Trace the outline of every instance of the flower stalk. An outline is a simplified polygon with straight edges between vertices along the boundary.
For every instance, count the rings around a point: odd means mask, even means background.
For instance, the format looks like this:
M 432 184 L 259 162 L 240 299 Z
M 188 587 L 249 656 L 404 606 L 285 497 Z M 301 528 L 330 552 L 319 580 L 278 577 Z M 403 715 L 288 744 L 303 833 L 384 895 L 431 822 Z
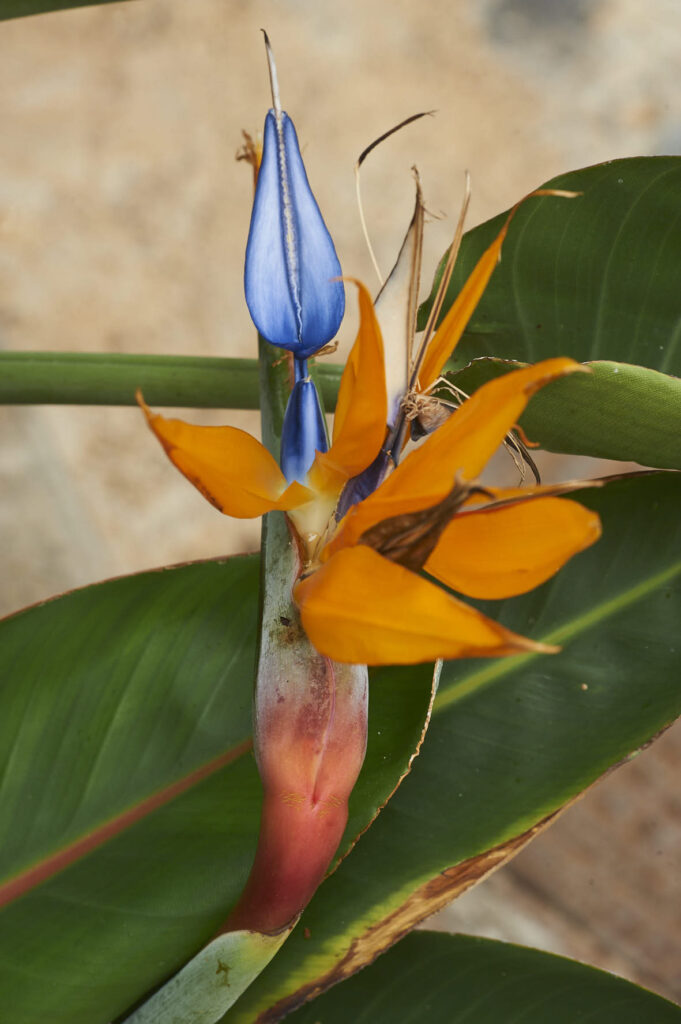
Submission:
M 254 746 L 264 792 L 258 845 L 253 867 L 242 897 L 227 922 L 226 929 L 248 929 L 272 934 L 289 926 L 296 919 L 321 882 L 341 840 L 347 819 L 348 800 L 362 765 L 367 744 L 368 678 L 366 666 L 340 664 L 318 653 L 306 638 L 291 592 L 302 568 L 298 538 L 282 512 L 274 511 L 264 516 L 262 537 L 261 628 L 254 705 Z M 273 453 L 279 449 L 287 399 L 293 372 L 293 360 L 260 339 L 260 366 L 263 441 Z

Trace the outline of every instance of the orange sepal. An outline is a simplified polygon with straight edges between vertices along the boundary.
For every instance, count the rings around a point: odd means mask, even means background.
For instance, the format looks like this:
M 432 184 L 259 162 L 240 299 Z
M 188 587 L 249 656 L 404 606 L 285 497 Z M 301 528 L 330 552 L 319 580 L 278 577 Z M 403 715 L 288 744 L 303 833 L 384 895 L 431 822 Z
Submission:
M 183 474 L 219 511 L 237 518 L 253 518 L 275 509 L 288 510 L 299 507 L 314 497 L 313 491 L 296 482 L 288 485 L 276 461 L 263 445 L 245 431 L 230 426 L 216 427 L 194 425 L 178 419 L 168 419 L 151 411 L 138 391 L 137 397 L 149 425 L 171 461 Z
M 429 344 L 421 367 L 418 374 L 419 390 L 424 391 L 436 380 L 459 341 L 465 328 L 486 288 L 493 272 L 499 261 L 502 247 L 512 218 L 516 211 L 517 205 L 510 212 L 501 230 L 489 247 L 482 254 Z
M 560 498 L 546 497 L 493 509 L 459 513 L 446 528 L 424 568 L 446 585 L 471 597 L 486 599 L 500 599 L 527 592 L 551 577 L 574 555 L 592 544 L 600 537 L 601 529 L 598 515 L 574 501 Z
M 294 597 L 300 608 L 302 622 L 309 639 L 320 652 L 338 661 L 373 665 L 410 664 L 448 658 L 497 656 L 525 651 L 554 652 L 555 648 L 540 644 L 514 634 L 416 574 L 382 557 L 368 547 L 361 545 L 340 552 L 309 577 L 298 583 L 294 589 Z
M 552 189 L 537 189 L 527 195 L 512 207 L 499 233 L 487 249 L 482 254 L 429 344 L 421 367 L 418 374 L 419 391 L 424 391 L 436 380 L 459 341 L 501 257 L 501 250 L 512 219 L 519 208 L 527 199 L 538 196 L 551 196 L 569 198 L 574 198 L 581 193 Z
M 369 293 L 362 283 L 355 279 L 348 279 L 355 283 L 358 289 L 360 322 L 358 333 L 342 375 L 334 419 L 332 445 L 327 453 L 318 453 L 309 475 L 310 484 L 318 491 L 341 487 L 345 481 L 358 474 L 374 461 L 383 443 L 386 433 L 387 411 L 383 343 L 380 329 Z
M 366 529 L 385 518 L 420 510 L 441 501 L 450 490 L 458 473 L 465 482 L 477 478 L 489 459 L 520 415 L 534 392 L 553 379 L 584 368 L 569 358 L 554 358 L 507 374 L 484 384 L 467 400 L 416 450 L 412 451 L 372 495 L 349 511 L 326 555 L 355 543 Z

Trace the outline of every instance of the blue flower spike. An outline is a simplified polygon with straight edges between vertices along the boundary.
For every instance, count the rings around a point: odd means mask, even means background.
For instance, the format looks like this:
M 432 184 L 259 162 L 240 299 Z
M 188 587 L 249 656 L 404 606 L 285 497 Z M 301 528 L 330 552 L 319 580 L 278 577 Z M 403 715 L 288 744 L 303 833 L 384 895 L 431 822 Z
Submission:
M 280 457 L 281 469 L 288 483 L 295 481 L 304 483 L 308 471 L 314 461 L 315 451 L 327 452 L 328 448 L 326 427 L 314 381 L 308 378 L 305 363 L 295 360 L 296 380 L 287 404 L 282 430 L 281 451 Z
M 345 302 L 343 282 L 336 279 L 341 275 L 341 267 L 331 238 L 309 185 L 293 123 L 281 108 L 275 64 L 268 37 L 264 32 L 269 68 L 273 106 L 265 120 L 262 161 L 258 176 L 246 253 L 245 270 L 245 296 L 251 317 L 261 335 L 270 343 L 293 352 L 297 359 L 307 359 L 334 338 L 343 317 Z

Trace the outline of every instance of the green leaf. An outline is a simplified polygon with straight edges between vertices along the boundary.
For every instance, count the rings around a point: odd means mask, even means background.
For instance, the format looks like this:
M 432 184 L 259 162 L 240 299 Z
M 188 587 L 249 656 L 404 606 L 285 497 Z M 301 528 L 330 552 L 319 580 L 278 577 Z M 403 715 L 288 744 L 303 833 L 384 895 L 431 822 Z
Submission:
M 88 587 L 0 621 L 0 829 L 3 836 L 0 860 L 0 1003 L 12 1007 L 12 1024 L 98 1024 L 112 1020 L 176 970 L 215 934 L 245 882 L 255 846 L 260 804 L 260 784 L 250 750 L 250 712 L 257 619 L 258 558 L 249 556 L 145 573 Z M 379 672 L 374 677 L 370 711 L 382 735 L 371 735 L 364 773 L 352 801 L 351 820 L 341 848 L 346 851 L 393 789 L 421 736 L 433 670 L 426 665 L 417 672 Z
M 533 397 L 519 423 L 530 438 L 545 450 L 626 461 L 635 461 L 642 465 L 670 469 L 681 469 L 681 380 L 643 367 L 608 361 L 586 363 L 592 373 L 576 373 L 553 382 Z M 487 381 L 526 364 L 481 357 L 462 370 L 448 375 L 452 383 L 470 394 Z
M 105 3 L 118 2 L 120 0 L 0 0 L 0 20 L 4 20 L 60 10 L 89 6 L 101 5 Z
M 525 1024 L 569 1024 L 591 1021 L 601 1024 L 641 1024 L 644 1020 L 661 1024 L 679 1024 L 681 1009 L 658 996 L 616 976 L 558 956 L 487 939 L 420 931 L 411 935 L 367 969 L 290 1017 L 291 1024 L 348 1024 L 382 1024 L 426 1020 L 431 1024 L 496 1024 L 518 1020 Z
M 523 597 L 487 605 L 485 609 L 509 627 L 533 638 L 564 645 L 561 655 L 529 655 L 499 660 L 445 663 L 428 736 L 411 773 L 365 837 L 316 895 L 301 922 L 309 937 L 300 928 L 224 1019 L 232 1024 L 251 1022 L 268 1008 L 266 1019 L 272 1022 L 310 996 L 351 974 L 506 856 L 497 846 L 509 843 L 511 851 L 526 838 L 522 835 L 579 793 L 607 769 L 637 749 L 681 713 L 679 622 L 681 618 L 681 477 L 675 474 L 655 474 L 613 484 L 601 491 L 584 491 L 579 500 L 600 512 L 604 530 L 602 539 L 539 589 Z
M 505 240 L 501 259 L 455 353 L 458 367 L 482 354 L 533 362 L 549 356 L 565 355 L 580 360 L 612 360 L 637 364 L 681 376 L 681 315 L 678 276 L 681 259 L 681 157 L 648 157 L 617 160 L 558 176 L 544 186 L 583 192 L 575 199 L 548 197 L 530 199 L 519 208 Z M 443 308 L 447 310 L 483 250 L 500 231 L 505 213 L 466 233 Z M 422 326 L 433 296 L 420 311 Z

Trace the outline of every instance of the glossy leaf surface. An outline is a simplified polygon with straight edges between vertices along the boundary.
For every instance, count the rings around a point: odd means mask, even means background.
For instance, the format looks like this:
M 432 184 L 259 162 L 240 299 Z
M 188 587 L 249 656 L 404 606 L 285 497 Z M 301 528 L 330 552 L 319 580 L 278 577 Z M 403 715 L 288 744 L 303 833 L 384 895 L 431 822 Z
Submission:
M 257 606 L 258 558 L 250 556 L 141 574 L 85 588 L 0 622 L 0 723 L 2 863 L 0 951 L 0 1000 L 13 1009 L 13 1024 L 43 1021 L 94 1024 L 111 1020 L 175 970 L 215 933 L 243 886 L 254 851 L 260 804 L 260 787 L 249 740 Z M 372 714 L 381 734 L 371 736 L 365 769 L 354 795 L 343 850 L 347 848 L 394 788 L 418 742 L 429 701 L 432 670 L 426 665 L 420 673 L 379 673 L 372 691 Z
M 576 496 L 602 515 L 604 537 L 538 590 L 523 597 L 481 606 L 510 628 L 539 640 L 563 645 L 562 654 L 522 656 L 495 661 L 462 661 L 445 664 L 428 736 L 411 774 L 339 871 L 320 890 L 301 920 L 310 937 L 300 927 L 274 960 L 224 1019 L 229 1023 L 278 1019 L 308 996 L 349 975 L 461 889 L 462 881 L 473 880 L 489 867 L 473 860 L 534 826 L 681 714 L 679 622 L 681 618 L 681 476 L 658 473 Z M 457 863 L 461 869 L 441 874 Z
M 639 1024 L 645 1020 L 659 1024 L 677 1024 L 681 1019 L 681 1009 L 658 996 L 610 974 L 558 956 L 492 940 L 431 932 L 418 932 L 411 935 L 367 969 L 288 1018 L 292 1024 L 347 1024 L 392 1024 L 396 1021 L 427 1021 L 431 1024 L 491 1024 L 515 1021 L 525 1024 L 572 1024 L 597 1021 L 601 1024 Z
M 681 209 L 677 200 L 681 186 L 681 157 L 648 157 L 616 160 L 558 176 L 544 187 L 580 191 L 584 194 L 572 200 L 547 197 L 529 199 L 518 211 L 505 241 L 501 259 L 456 351 L 457 367 L 482 354 L 533 362 L 549 356 L 564 355 L 580 360 L 619 360 L 681 376 L 681 309 L 679 305 L 678 270 L 681 260 Z M 482 252 L 497 234 L 507 214 L 501 214 L 465 234 L 443 308 L 444 316 Z M 424 325 L 430 298 L 419 313 Z
M 217 758 L 213 772 L 3 911 L 0 991 L 20 1023 L 42 1020 L 106 1021 L 172 971 L 217 928 L 244 881 L 254 843 L 260 795 L 255 769 L 243 746 L 248 730 L 256 576 L 256 559 L 236 559 L 147 574 L 85 589 L 3 621 L 1 627 L 4 791 L 5 878 L 31 866 Z M 604 516 L 605 537 L 539 592 L 491 608 L 510 627 L 565 646 L 563 655 L 446 665 L 428 740 L 412 774 L 366 836 L 319 892 L 296 933 L 227 1019 L 250 1020 L 268 1006 L 355 969 L 423 915 L 447 892 L 448 876 L 432 891 L 430 880 L 451 865 L 484 853 L 535 824 L 679 713 L 677 630 L 680 612 L 679 477 L 662 475 L 625 482 L 583 497 Z M 429 678 L 404 669 L 374 674 L 369 759 L 355 794 L 349 840 L 367 823 L 367 799 L 390 791 L 419 735 Z M 29 820 L 33 828 L 22 832 L 16 823 Z
M 530 439 L 549 451 L 635 462 L 645 466 L 681 470 L 681 379 L 643 367 L 609 361 L 587 363 L 592 372 L 575 374 L 555 382 L 535 395 L 519 422 Z M 517 368 L 517 362 L 481 357 L 460 371 L 448 375 L 452 383 L 470 394 L 488 380 Z

